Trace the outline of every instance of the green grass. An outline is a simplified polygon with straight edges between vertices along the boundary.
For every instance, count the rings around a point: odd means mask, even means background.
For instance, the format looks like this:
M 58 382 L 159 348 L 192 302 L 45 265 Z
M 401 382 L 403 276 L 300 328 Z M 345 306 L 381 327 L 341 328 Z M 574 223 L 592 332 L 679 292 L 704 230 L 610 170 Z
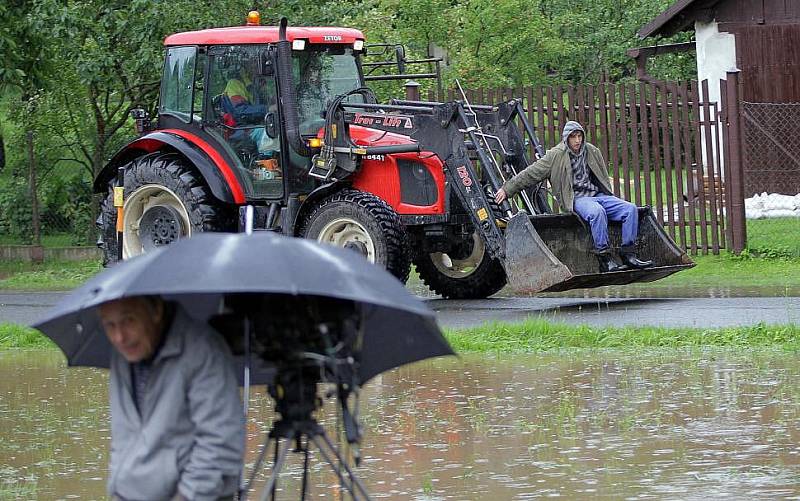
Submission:
M 22 261 L 6 261 L 0 262 L 0 289 L 15 290 L 66 290 L 71 289 L 83 283 L 89 278 L 101 270 L 102 266 L 99 261 L 92 260 L 90 261 L 48 261 L 38 264 Z
M 464 330 L 445 330 L 445 336 L 457 352 L 500 353 L 533 353 L 572 349 L 617 349 L 711 347 L 741 348 L 766 347 L 796 351 L 800 350 L 800 325 L 769 326 L 760 324 L 756 326 L 714 329 L 635 327 L 602 327 L 576 326 L 552 322 L 541 319 L 531 319 L 518 324 L 492 323 Z
M 55 348 L 55 344 L 40 332 L 32 328 L 16 324 L 6 323 L 0 323 L 0 349 L 17 348 Z
M 614 349 L 712 347 L 737 348 L 777 348 L 793 351 L 800 351 L 800 325 L 759 325 L 747 327 L 712 329 L 639 327 L 601 327 L 577 326 L 553 322 L 542 319 L 531 319 L 518 324 L 490 323 L 468 329 L 445 329 L 445 336 L 458 353 L 535 353 L 573 349 Z M 54 348 L 54 344 L 35 329 L 15 324 L 0 324 L 0 349 L 19 348 Z
M 54 234 L 50 234 L 42 235 L 41 240 L 42 247 L 56 248 L 54 247 L 70 247 L 74 245 L 75 236 L 69 233 L 58 233 Z M 0 245 L 29 245 L 31 242 L 25 242 L 17 238 L 7 235 L 0 235 Z
M 800 285 L 797 277 L 800 277 L 800 258 L 757 258 L 750 256 L 734 256 L 726 253 L 719 255 L 705 255 L 691 256 L 697 265 L 693 268 L 685 270 L 658 281 L 645 284 L 637 284 L 637 287 L 731 287 L 735 288 L 754 287 L 773 287 L 777 289 L 796 288 Z
M 748 254 L 766 257 L 777 257 L 800 258 L 800 218 L 773 218 L 775 219 L 747 220 L 747 226 Z

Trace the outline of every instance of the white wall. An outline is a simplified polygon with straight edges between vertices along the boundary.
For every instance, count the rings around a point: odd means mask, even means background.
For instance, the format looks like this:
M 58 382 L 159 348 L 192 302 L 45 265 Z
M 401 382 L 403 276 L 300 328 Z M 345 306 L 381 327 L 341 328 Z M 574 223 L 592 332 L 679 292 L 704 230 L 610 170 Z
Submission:
M 736 69 L 736 57 L 735 36 L 730 33 L 719 31 L 717 22 L 704 23 L 697 21 L 695 24 L 696 48 L 698 75 L 698 82 L 708 79 L 709 95 L 710 101 L 720 103 L 720 91 L 719 80 L 727 77 L 726 73 Z M 703 134 L 703 162 L 707 165 L 706 150 L 706 138 Z M 721 128 L 717 131 L 716 139 L 712 145 L 716 152 L 716 141 L 721 141 L 722 133 Z

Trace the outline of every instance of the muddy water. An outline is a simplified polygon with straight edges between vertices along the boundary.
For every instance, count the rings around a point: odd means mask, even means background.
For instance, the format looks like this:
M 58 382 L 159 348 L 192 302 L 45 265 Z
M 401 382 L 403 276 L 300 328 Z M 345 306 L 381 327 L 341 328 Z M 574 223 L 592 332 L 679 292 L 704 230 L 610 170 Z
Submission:
M 614 352 L 511 357 L 470 357 L 419 363 L 382 375 L 368 385 L 361 395 L 361 421 L 364 426 L 363 466 L 356 470 L 375 498 L 428 500 L 451 499 L 526 499 L 545 496 L 572 499 L 800 499 L 800 367 L 796 355 L 768 353 L 742 355 L 725 352 L 671 352 L 629 354 Z M 59 353 L 3 353 L 0 362 L 0 499 L 102 498 L 108 445 L 106 373 L 89 369 L 65 369 Z M 248 463 L 253 462 L 264 433 L 271 425 L 270 399 L 258 388 L 251 399 L 255 411 L 250 415 Z M 316 459 L 311 464 L 311 498 L 334 498 L 336 478 Z M 293 455 L 281 478 L 279 499 L 298 499 L 300 455 Z M 336 428 L 335 412 L 327 405 L 320 417 L 329 428 Z

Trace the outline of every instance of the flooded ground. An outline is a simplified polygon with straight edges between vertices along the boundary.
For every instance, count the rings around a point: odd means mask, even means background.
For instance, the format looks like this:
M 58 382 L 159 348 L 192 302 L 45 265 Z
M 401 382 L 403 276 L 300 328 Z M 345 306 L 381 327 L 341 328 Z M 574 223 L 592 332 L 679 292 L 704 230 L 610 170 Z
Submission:
M 669 351 L 629 354 L 615 352 L 503 357 L 472 356 L 423 362 L 379 376 L 364 389 L 361 398 L 361 421 L 364 426 L 363 465 L 357 471 L 374 498 L 427 500 L 526 499 L 544 497 L 571 499 L 800 499 L 800 367 L 796 356 L 778 353 L 740 354 L 718 351 Z M 65 369 L 60 353 L 0 353 L 0 499 L 103 499 L 109 430 L 105 372 L 89 369 Z M 251 464 L 272 419 L 271 403 L 261 388 L 251 398 L 255 410 L 250 416 L 248 460 Z M 334 499 L 336 481 L 330 470 L 315 460 L 311 468 L 311 497 Z M 300 460 L 295 454 L 281 479 L 279 499 L 298 499 Z M 337 423 L 334 410 L 326 407 L 320 417 L 330 429 Z
M 519 295 L 507 286 L 496 294 L 494 298 L 507 297 L 573 298 L 604 298 L 608 299 L 619 298 L 735 298 L 758 297 L 800 297 L 800 284 L 796 285 L 780 287 L 772 286 L 741 286 L 729 287 L 707 286 L 688 286 L 684 285 L 676 286 L 632 284 L 623 286 L 607 286 L 588 289 L 579 289 L 556 293 L 544 293 L 532 295 Z M 424 283 L 417 279 L 408 281 L 407 286 L 414 294 L 424 298 L 435 298 L 439 296 L 430 291 Z

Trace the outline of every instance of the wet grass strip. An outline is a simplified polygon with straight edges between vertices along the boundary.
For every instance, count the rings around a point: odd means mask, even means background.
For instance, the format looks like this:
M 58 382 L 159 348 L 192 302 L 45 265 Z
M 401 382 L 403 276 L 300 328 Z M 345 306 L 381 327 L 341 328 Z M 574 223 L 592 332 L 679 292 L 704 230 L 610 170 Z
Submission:
M 543 319 L 531 319 L 522 323 L 488 323 L 478 327 L 466 329 L 445 329 L 445 336 L 456 351 L 464 353 L 537 353 L 567 349 L 626 349 L 649 348 L 724 347 L 740 348 L 755 347 L 779 348 L 790 351 L 800 351 L 800 325 L 769 325 L 759 324 L 754 326 L 711 329 L 686 328 L 630 327 L 595 327 L 551 322 Z M 0 349 L 29 348 L 55 348 L 54 344 L 36 329 L 16 324 L 0 323 Z
M 446 329 L 444 334 L 456 352 L 489 353 L 536 353 L 568 349 L 626 349 L 649 348 L 724 347 L 740 348 L 757 347 L 779 348 L 792 351 L 800 351 L 800 325 L 768 325 L 760 324 L 753 326 L 710 329 L 690 328 L 626 327 L 602 327 L 580 326 L 552 322 L 541 319 L 531 319 L 522 323 L 488 323 L 476 328 L 454 330 Z
M 100 271 L 103 267 L 99 261 L 93 260 L 91 261 L 46 261 L 40 264 L 21 261 L 12 261 L 0 262 L 0 289 L 15 290 L 68 290 L 80 285 Z
M 56 349 L 56 345 L 46 336 L 35 329 L 23 325 L 7 323 L 0 323 L 0 349 L 19 348 L 49 348 Z

